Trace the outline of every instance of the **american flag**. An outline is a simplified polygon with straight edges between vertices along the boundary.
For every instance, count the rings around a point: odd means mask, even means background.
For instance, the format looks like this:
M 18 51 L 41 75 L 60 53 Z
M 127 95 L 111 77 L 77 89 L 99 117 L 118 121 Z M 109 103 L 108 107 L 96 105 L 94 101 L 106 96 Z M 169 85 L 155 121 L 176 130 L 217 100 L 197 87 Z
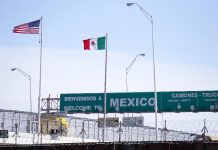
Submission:
M 38 20 L 27 23 L 22 24 L 14 27 L 13 32 L 14 33 L 30 34 L 39 34 L 39 31 L 40 19 Z

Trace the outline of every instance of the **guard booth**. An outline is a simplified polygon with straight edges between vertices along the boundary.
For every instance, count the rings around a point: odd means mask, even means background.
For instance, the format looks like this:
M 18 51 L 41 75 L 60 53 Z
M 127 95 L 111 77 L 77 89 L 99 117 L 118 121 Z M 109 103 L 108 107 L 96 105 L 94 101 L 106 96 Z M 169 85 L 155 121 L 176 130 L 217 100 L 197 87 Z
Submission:
M 62 116 L 58 116 L 57 113 L 52 113 L 46 114 L 48 113 L 45 113 L 41 114 L 41 129 L 43 134 L 59 135 L 68 136 L 69 134 L 71 135 L 73 134 L 69 132 L 72 132 L 72 129 L 71 129 L 68 121 L 66 117 Z

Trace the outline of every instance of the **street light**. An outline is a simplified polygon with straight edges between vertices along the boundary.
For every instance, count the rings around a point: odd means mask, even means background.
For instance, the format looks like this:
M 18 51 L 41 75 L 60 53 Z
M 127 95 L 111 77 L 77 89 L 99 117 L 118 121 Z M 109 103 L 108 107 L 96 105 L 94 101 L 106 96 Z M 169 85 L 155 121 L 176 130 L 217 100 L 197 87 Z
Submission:
M 143 53 L 141 54 L 136 55 L 136 56 L 131 62 L 126 69 L 126 92 L 128 92 L 128 81 L 127 77 L 129 72 L 133 66 L 135 62 L 138 57 L 139 56 L 143 56 L 144 58 L 145 54 Z M 132 140 L 132 129 L 131 131 L 131 142 Z M 128 134 L 129 132 L 129 126 L 128 128 Z M 133 118 L 133 114 L 132 112 L 132 116 Z M 129 112 L 128 115 L 129 117 Z
M 31 91 L 31 76 L 29 75 L 19 68 L 12 68 L 11 71 L 13 71 L 17 70 L 18 71 L 28 79 L 30 83 L 30 112 L 32 112 L 32 104 Z
M 155 121 L 156 133 L 155 131 L 156 137 L 156 141 L 158 141 L 158 134 L 157 119 L 157 96 L 156 85 L 156 81 L 155 66 L 155 58 L 154 45 L 153 30 L 153 22 L 152 15 L 151 15 L 142 8 L 139 4 L 135 3 L 127 3 L 126 5 L 128 6 L 137 5 L 138 7 L 145 16 L 148 19 L 152 26 L 152 42 L 153 58 L 153 74 L 154 86 L 154 90 L 155 106 Z
M 143 56 L 144 58 L 145 54 L 140 54 L 136 55 L 136 56 L 128 66 L 126 69 L 126 90 L 128 93 L 128 83 L 127 76 L 132 67 L 136 60 L 138 56 Z

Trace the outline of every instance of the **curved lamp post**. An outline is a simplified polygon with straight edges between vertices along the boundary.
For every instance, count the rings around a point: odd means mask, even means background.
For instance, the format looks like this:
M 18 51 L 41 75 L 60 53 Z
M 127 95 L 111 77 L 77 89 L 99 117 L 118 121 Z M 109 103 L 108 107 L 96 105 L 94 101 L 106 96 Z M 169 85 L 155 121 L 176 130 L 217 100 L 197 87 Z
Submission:
M 31 91 L 31 76 L 29 75 L 19 68 L 12 68 L 11 71 L 13 71 L 17 70 L 18 71 L 29 80 L 30 84 L 30 112 L 32 112 L 32 104 Z
M 145 54 L 140 54 L 136 55 L 136 56 L 128 66 L 126 69 L 126 90 L 128 93 L 128 81 L 127 76 L 129 72 L 134 64 L 138 56 L 143 56 L 144 58 Z
M 128 83 L 127 76 L 129 72 L 133 66 L 136 60 L 139 56 L 143 56 L 144 58 L 145 54 L 143 54 L 145 53 L 141 54 L 136 55 L 136 56 L 131 62 L 126 69 L 126 92 L 128 92 Z M 131 134 L 131 142 L 132 140 L 132 133 Z M 128 128 L 128 134 L 129 132 L 129 126 Z M 133 112 L 132 115 L 133 117 Z M 132 130 L 130 131 L 132 132 Z
M 156 81 L 155 66 L 155 58 L 154 45 L 153 30 L 153 20 L 152 15 L 151 15 L 140 6 L 139 4 L 135 3 L 127 3 L 126 5 L 128 6 L 137 5 L 138 7 L 141 11 L 151 24 L 152 26 L 152 42 L 153 58 L 153 74 L 154 86 L 154 90 L 155 106 L 155 121 L 156 133 L 155 131 L 156 137 L 156 141 L 158 141 L 158 135 L 157 120 L 157 108 L 158 110 L 157 103 L 157 98 L 156 85 Z

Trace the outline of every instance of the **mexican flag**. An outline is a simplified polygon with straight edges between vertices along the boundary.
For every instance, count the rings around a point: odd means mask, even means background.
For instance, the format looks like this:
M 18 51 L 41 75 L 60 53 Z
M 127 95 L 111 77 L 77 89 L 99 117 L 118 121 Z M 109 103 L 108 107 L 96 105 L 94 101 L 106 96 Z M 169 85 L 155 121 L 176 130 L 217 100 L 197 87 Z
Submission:
M 97 38 L 94 38 L 83 40 L 84 48 L 84 50 L 104 50 L 106 47 L 106 37 L 101 37 Z

